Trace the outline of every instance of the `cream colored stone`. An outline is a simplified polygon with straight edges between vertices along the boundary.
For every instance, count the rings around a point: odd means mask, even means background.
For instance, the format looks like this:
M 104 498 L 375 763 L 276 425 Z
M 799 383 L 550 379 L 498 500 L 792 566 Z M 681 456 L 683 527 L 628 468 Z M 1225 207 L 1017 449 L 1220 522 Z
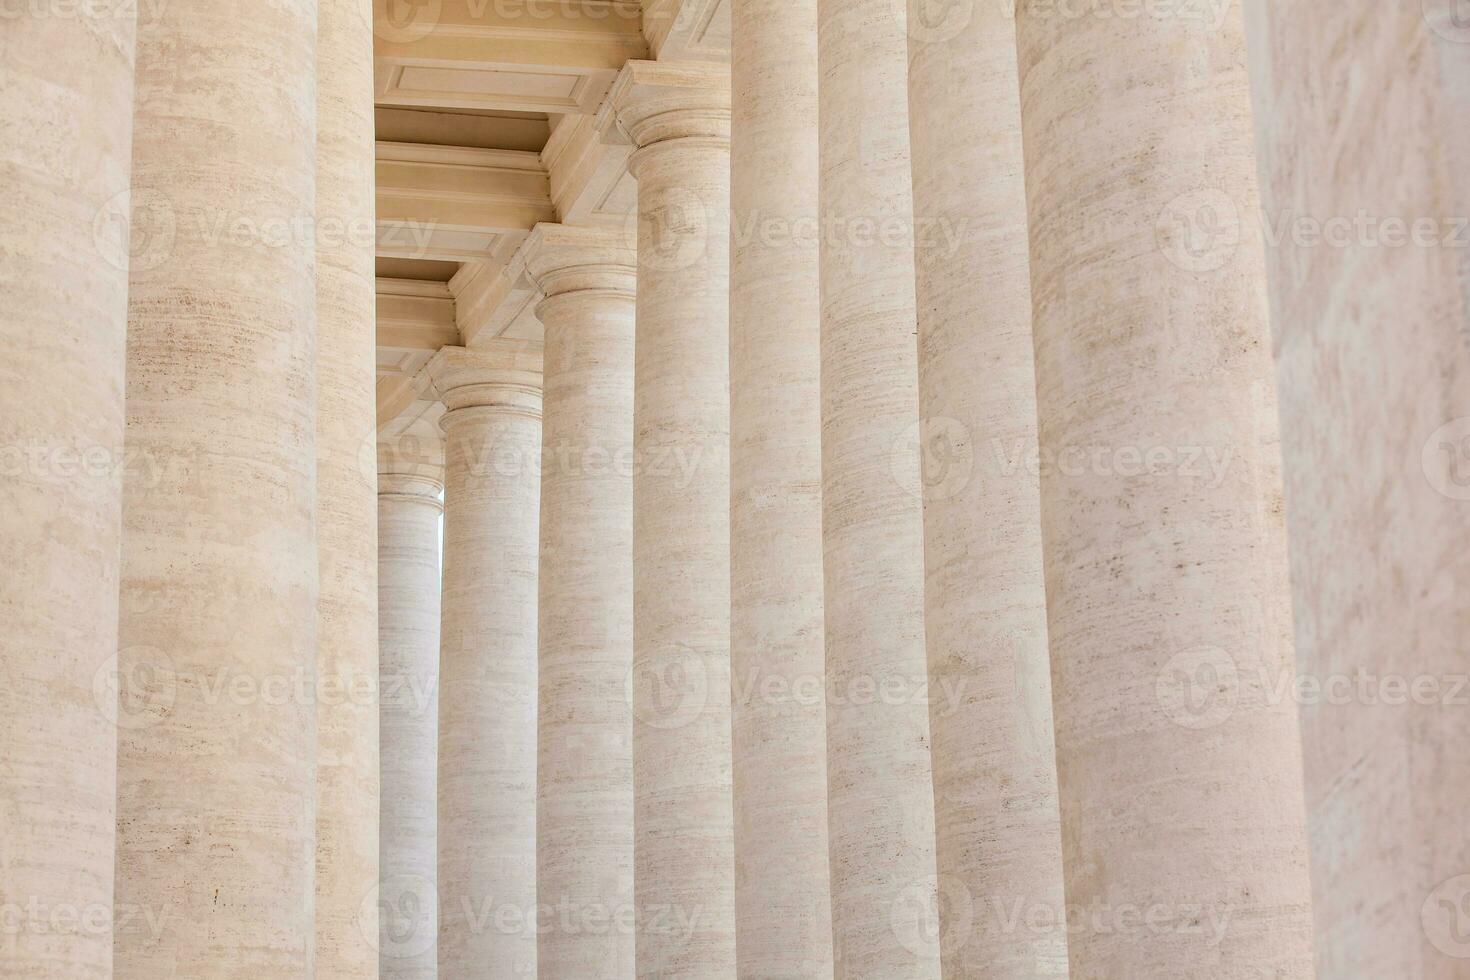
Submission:
M 7 910 L 0 934 L 0 972 L 16 980 L 105 980 L 112 976 L 112 908 L 115 820 L 116 688 L 110 662 L 116 651 L 120 516 L 123 470 L 123 386 L 128 267 L 127 212 L 135 34 L 135 16 L 79 13 L 72 17 L 8 16 L 0 30 L 0 397 L 0 675 L 0 909 Z
M 633 662 L 633 475 L 633 394 L 636 254 L 619 235 L 543 224 L 529 238 L 520 257 L 543 297 L 536 312 L 545 328 L 545 400 L 542 444 L 537 852 L 539 902 L 550 910 L 538 935 L 538 972 L 544 978 L 625 980 L 634 976 L 632 715 L 624 690 Z
M 435 980 L 436 970 L 437 908 L 437 753 L 440 635 L 440 539 L 443 504 L 442 446 L 425 446 L 434 458 L 407 457 L 397 452 L 380 453 L 378 471 L 378 609 L 381 773 L 379 975 L 383 980 Z
M 635 396 L 634 524 L 635 648 L 630 693 L 634 715 L 635 877 L 638 976 L 729 976 L 735 971 L 734 876 L 729 689 L 730 609 L 729 494 L 729 93 L 727 72 L 710 65 L 665 66 L 633 61 L 609 96 L 618 125 L 637 148 L 629 164 L 638 184 L 638 261 Z
M 1470 371 L 1470 153 L 1464 143 L 1470 111 L 1470 30 L 1450 17 L 1454 3 L 1247 3 L 1266 221 L 1275 244 L 1266 254 L 1271 272 L 1296 617 L 1297 661 L 1301 676 L 1331 695 L 1311 698 L 1302 706 L 1318 973 L 1325 980 L 1371 977 L 1458 978 L 1466 974 L 1465 896 L 1470 888 L 1470 843 L 1463 829 L 1470 779 L 1460 755 L 1470 740 L 1470 715 L 1454 693 L 1465 673 L 1465 640 L 1470 630 Z M 1352 111 L 1322 111 L 1350 92 Z
M 938 866 L 942 884 L 939 930 L 946 976 L 1051 977 L 1067 974 L 1065 929 L 1000 929 L 991 917 L 994 908 L 1045 909 L 1058 922 L 1064 906 L 1037 473 L 1022 466 L 1007 470 L 1004 460 L 1037 451 L 1025 187 L 1023 175 L 1014 20 L 995 4 L 964 10 L 910 3 L 909 73 L 915 208 L 926 576 L 925 617 L 928 645 Z
M 822 255 L 821 396 L 826 659 L 829 698 L 827 728 L 832 907 L 836 975 L 891 980 L 940 977 L 940 964 L 927 935 L 937 882 L 924 637 L 924 564 L 920 458 L 913 434 L 919 419 L 909 143 L 905 20 L 902 5 L 886 0 L 819 0 Z
M 438 771 L 439 977 L 443 980 L 493 980 L 536 975 L 536 852 L 537 596 L 541 421 L 541 355 L 538 347 L 501 340 L 477 351 L 445 347 L 426 368 L 445 404 L 446 467 Z
M 732 102 L 731 411 L 731 598 L 737 957 L 740 977 L 832 977 L 832 947 L 827 832 L 821 512 L 820 323 L 819 289 L 816 0 L 736 0 L 733 4 Z
M 299 980 L 312 975 L 317 561 L 314 533 L 315 304 L 311 223 L 314 216 L 316 3 L 290 0 L 260 6 L 244 19 L 235 8 L 201 0 L 172 0 L 139 26 L 136 82 L 130 316 L 127 349 L 127 444 L 149 467 L 149 478 L 126 481 L 124 496 L 119 669 L 131 715 L 119 740 L 117 906 L 141 912 L 117 929 L 115 971 L 124 980 L 154 980 L 162 976 Z
M 316 979 L 321 980 L 377 980 L 377 904 L 369 899 L 379 883 L 379 734 L 377 588 L 377 498 L 374 467 L 362 465 L 376 426 L 375 383 L 376 357 L 373 145 L 372 0 L 318 0 L 317 135 L 317 538 L 320 569 L 318 679 L 325 696 L 317 703 Z
M 1290 697 L 1272 697 L 1278 683 L 1289 691 L 1293 673 L 1275 406 L 1261 243 L 1232 229 L 1258 209 L 1242 21 L 1234 6 L 1211 18 L 1058 16 L 1055 4 L 1023 2 L 1017 20 L 1031 247 L 1042 476 L 1041 488 L 1067 902 L 1099 912 L 1068 936 L 1073 977 L 1305 978 L 1313 974 L 1298 714 Z M 1127 908 L 1160 908 L 1152 926 L 1128 925 Z

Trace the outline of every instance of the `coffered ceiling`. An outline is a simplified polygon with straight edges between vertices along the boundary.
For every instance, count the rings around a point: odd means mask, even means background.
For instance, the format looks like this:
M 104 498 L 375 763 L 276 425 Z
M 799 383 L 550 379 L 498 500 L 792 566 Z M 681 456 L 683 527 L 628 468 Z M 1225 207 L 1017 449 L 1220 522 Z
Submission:
M 629 60 L 728 60 L 730 0 L 375 0 L 378 269 L 378 417 L 384 434 L 422 427 L 435 410 L 425 398 L 421 370 L 435 351 L 446 345 L 478 346 L 496 337 L 539 342 L 543 331 L 534 316 L 535 292 L 515 263 L 516 251 L 537 222 L 628 227 L 636 199 L 635 185 L 626 172 L 627 147 L 607 147 L 596 120 L 614 80 Z

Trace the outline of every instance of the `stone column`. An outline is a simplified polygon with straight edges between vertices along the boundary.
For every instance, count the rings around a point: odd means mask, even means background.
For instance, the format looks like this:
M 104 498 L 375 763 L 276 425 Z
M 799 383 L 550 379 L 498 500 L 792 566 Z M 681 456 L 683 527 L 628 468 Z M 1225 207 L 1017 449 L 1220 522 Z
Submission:
M 634 503 L 635 662 L 630 682 L 634 718 L 635 860 L 638 976 L 729 976 L 735 969 L 733 833 L 729 696 L 730 593 L 729 542 L 729 93 L 727 72 L 715 66 L 630 62 L 609 95 L 620 129 L 637 146 L 629 166 L 638 183 L 638 253 Z
M 1148 12 L 1136 18 L 1058 16 L 1056 4 L 1026 0 L 1017 12 L 1034 301 L 1043 520 L 1067 902 L 1098 912 L 1068 937 L 1074 976 L 1311 977 L 1311 925 L 1297 712 L 1290 693 L 1294 681 L 1275 403 L 1261 240 L 1234 224 L 1259 210 L 1240 8 L 1224 5 L 1216 20 Z M 1156 910 L 1147 926 L 1126 917 L 1133 907 Z
M 1315 693 L 1302 707 L 1318 974 L 1324 980 L 1397 976 L 1450 980 L 1470 970 L 1470 839 L 1463 830 L 1470 771 L 1462 762 L 1470 728 L 1463 687 L 1470 622 L 1470 333 L 1470 135 L 1470 23 L 1454 0 L 1382 5 L 1369 2 L 1268 4 L 1246 3 L 1266 220 L 1276 243 L 1269 252 L 1300 672 Z M 1360 86 L 1365 96 L 1352 112 L 1323 113 L 1321 93 L 1347 91 Z
M 550 911 L 538 930 L 538 970 L 545 977 L 620 980 L 634 976 L 632 717 L 624 689 L 632 667 L 633 569 L 633 360 L 636 254 L 619 234 L 545 224 L 536 227 L 518 258 L 545 297 L 536 310 L 545 328 L 545 411 L 542 445 L 537 853 L 539 902 Z
M 139 28 L 133 146 L 132 257 L 126 398 L 128 450 L 147 462 L 149 474 L 124 486 L 119 672 L 129 717 L 119 741 L 117 905 L 139 913 L 117 929 L 115 973 L 125 980 L 178 976 L 296 980 L 312 975 L 317 617 L 314 245 L 316 2 L 284 0 L 254 8 L 249 16 L 210 0 L 170 0 Z
M 919 335 L 920 444 L 923 466 L 926 584 L 925 599 L 941 919 L 937 935 L 947 976 L 1055 977 L 1067 974 L 1063 887 L 1037 470 L 1006 463 L 1036 456 L 1037 440 L 1025 186 L 1023 173 L 1014 19 L 998 4 L 940 5 L 911 0 L 908 42 Z M 1006 929 L 992 910 L 1017 906 L 1050 914 L 1051 927 Z
M 937 886 L 924 633 L 924 555 L 920 462 L 916 433 L 919 416 L 904 12 L 890 0 L 819 0 L 822 257 L 821 384 L 829 817 L 835 963 L 838 976 L 891 980 L 940 977 L 940 965 L 928 935 Z
M 821 513 L 820 318 L 818 245 L 817 0 L 734 0 L 732 65 L 731 450 L 732 703 L 738 972 L 745 977 L 830 977 L 832 973 L 831 901 L 827 840 L 827 788 Z
M 316 217 L 318 340 L 317 347 L 317 534 L 320 571 L 317 730 L 316 980 L 377 980 L 376 903 L 366 901 L 379 883 L 379 723 L 375 469 L 362 462 L 376 430 L 375 212 L 372 0 L 318 0 L 317 137 L 317 202 Z
M 436 861 L 437 758 L 440 634 L 440 539 L 443 504 L 442 446 L 428 445 L 428 455 L 378 451 L 378 606 L 381 780 L 382 784 L 379 855 L 380 872 L 378 961 L 381 980 L 435 980 L 437 925 Z
M 539 345 L 499 340 L 480 349 L 444 348 L 426 368 L 445 403 L 446 469 L 440 684 L 438 801 L 439 980 L 502 980 L 536 974 L 536 851 L 537 599 L 541 421 L 541 356 Z
M 0 615 L 6 625 L 0 643 L 0 908 L 21 910 L 21 920 L 0 938 L 0 958 L 8 975 L 103 980 L 112 976 L 117 691 L 111 662 L 116 652 L 119 531 L 123 470 L 123 388 L 129 246 L 127 232 L 135 18 L 110 11 L 66 17 L 13 12 L 0 33 L 0 246 L 4 266 L 0 326 Z M 80 918 L 70 927 L 49 928 L 56 910 Z

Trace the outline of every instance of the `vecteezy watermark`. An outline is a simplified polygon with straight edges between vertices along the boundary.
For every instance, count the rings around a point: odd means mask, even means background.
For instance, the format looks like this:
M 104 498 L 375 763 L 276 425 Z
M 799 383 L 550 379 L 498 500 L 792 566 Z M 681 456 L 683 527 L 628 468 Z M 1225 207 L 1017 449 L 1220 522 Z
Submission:
M 1168 202 L 1158 216 L 1155 223 L 1156 242 L 1165 258 L 1180 269 L 1199 274 L 1217 271 L 1230 263 L 1244 235 L 1240 213 L 1230 196 L 1218 188 L 1206 188 L 1179 195 Z
M 952 257 L 966 238 L 970 224 L 966 218 L 935 217 L 877 216 L 864 214 L 793 217 L 781 214 L 771 215 L 754 211 L 731 215 L 731 245 L 737 249 L 757 244 L 765 248 L 807 250 L 821 246 L 866 249 L 877 247 L 928 251 Z
M 1470 673 L 1404 675 L 1359 668 L 1354 671 L 1320 675 L 1296 672 L 1289 667 L 1273 670 L 1263 662 L 1244 669 L 1227 651 L 1215 646 L 1200 646 L 1177 653 L 1162 666 L 1155 679 L 1155 697 L 1168 720 L 1181 727 L 1197 730 L 1213 728 L 1229 720 L 1243 701 L 1274 706 L 1290 702 L 1299 706 L 1470 707 Z
M 637 659 L 628 673 L 625 685 L 625 695 L 637 721 L 652 728 L 665 730 L 681 728 L 697 719 L 704 711 L 712 696 L 709 664 L 701 653 L 686 645 L 677 644 L 669 648 Z
M 255 675 L 225 665 L 208 671 L 180 670 L 171 656 L 156 648 L 134 646 L 107 661 L 93 675 L 93 695 L 99 711 L 120 728 L 134 730 L 150 727 L 165 719 L 182 696 L 206 707 L 264 705 L 270 707 L 301 706 L 374 708 L 379 706 L 406 709 L 397 713 L 421 718 L 437 705 L 438 675 L 433 673 L 351 672 L 320 674 L 303 667 L 290 672 Z
M 633 449 L 624 447 L 614 450 L 595 445 L 558 444 L 525 448 L 515 444 L 491 439 L 479 440 L 463 439 L 455 443 L 456 463 L 462 463 L 472 478 L 483 479 L 493 476 L 508 478 L 524 476 L 539 477 L 546 472 L 564 476 L 571 475 L 634 477 L 638 476 L 672 480 L 676 489 L 685 490 L 693 484 L 705 454 L 703 446 L 654 445 Z
M 1153 477 L 1198 481 L 1213 489 L 1222 485 L 1234 460 L 1232 447 L 1193 445 L 1076 445 L 1043 449 L 1037 445 L 1018 438 L 1008 442 L 991 440 L 996 472 L 1002 477 L 1012 477 L 1024 468 L 1029 475 L 1038 477 L 1056 474 L 1067 477 L 1095 476 L 1132 478 Z
M 1421 458 L 1423 472 L 1431 487 L 1443 496 L 1455 501 L 1470 501 L 1470 415 L 1451 421 L 1440 427 L 1425 441 Z
M 423 875 L 397 874 L 385 878 L 366 895 L 360 905 L 357 919 L 360 930 L 371 947 L 388 958 L 407 959 L 423 956 L 433 947 L 437 934 L 438 893 L 433 881 Z
M 839 679 L 827 674 L 780 674 L 753 668 L 734 674 L 731 689 L 735 703 L 741 705 L 760 705 L 773 708 L 807 709 L 825 705 L 830 709 L 879 705 L 929 705 L 933 715 L 943 718 L 951 717 L 962 705 L 968 684 L 968 678 L 945 676 L 932 683 L 927 674 L 854 674 Z
M 150 271 L 162 265 L 181 247 L 214 249 L 224 247 L 243 250 L 298 248 L 330 249 L 390 249 L 403 257 L 421 258 L 427 254 L 438 223 L 398 220 L 378 220 L 366 215 L 320 215 L 287 212 L 264 202 L 258 209 L 194 208 L 183 210 L 158 191 L 145 190 L 120 192 L 104 203 L 93 220 L 93 238 L 100 257 L 115 268 L 136 273 Z
M 63 937 L 73 936 L 108 937 L 115 935 L 140 935 L 145 933 L 155 940 L 161 937 L 169 915 L 166 909 L 155 909 L 130 903 L 94 903 L 84 904 L 47 902 L 32 894 L 26 901 L 0 903 L 0 937 L 15 937 L 20 935 Z
M 1421 924 L 1427 939 L 1441 953 L 1454 959 L 1470 959 L 1470 873 L 1449 878 L 1432 890 L 1421 907 Z
M 1361 209 L 1351 216 L 1342 215 L 1323 218 L 1286 209 L 1274 217 L 1268 217 L 1264 230 L 1266 245 L 1276 248 L 1288 241 L 1297 248 L 1369 248 L 1374 249 L 1433 248 L 1470 249 L 1470 217 L 1419 217 L 1383 216 Z
M 1040 937 L 1092 935 L 1097 936 L 1198 936 L 1207 946 L 1218 946 L 1228 933 L 1235 909 L 1202 902 L 1109 903 L 1105 902 L 1073 903 L 1034 900 L 1023 895 L 974 896 L 962 880 L 948 876 L 927 876 L 910 883 L 900 891 L 890 908 L 890 927 L 901 944 L 918 958 L 937 959 L 943 951 L 961 950 L 976 934 Z

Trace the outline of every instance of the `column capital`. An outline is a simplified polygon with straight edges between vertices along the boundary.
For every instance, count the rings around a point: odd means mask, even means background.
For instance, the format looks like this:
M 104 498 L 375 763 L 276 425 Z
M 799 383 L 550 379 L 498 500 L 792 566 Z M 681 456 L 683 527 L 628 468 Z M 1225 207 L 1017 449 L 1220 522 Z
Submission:
M 660 143 L 690 140 L 728 147 L 730 136 L 730 75 L 728 66 L 702 63 L 664 63 L 648 61 L 629 61 L 617 77 L 606 101 L 604 111 L 608 115 L 601 121 L 605 140 L 630 144 L 642 151 Z M 639 153 L 635 152 L 629 168 L 635 170 Z
M 377 446 L 378 496 L 431 504 L 442 509 L 441 495 L 444 488 L 444 447 L 441 439 L 424 440 L 416 438 L 412 440 L 380 441 Z
M 478 348 L 444 347 L 422 369 L 447 409 L 440 423 L 444 430 L 470 413 L 478 414 L 482 412 L 520 414 L 539 419 L 541 415 L 543 354 L 541 343 L 515 340 L 494 340 Z
M 570 295 L 598 295 L 632 301 L 636 294 L 637 246 L 623 230 L 573 227 L 554 223 L 537 224 L 515 256 L 512 266 L 520 269 L 542 297 L 537 315 L 553 298 Z

